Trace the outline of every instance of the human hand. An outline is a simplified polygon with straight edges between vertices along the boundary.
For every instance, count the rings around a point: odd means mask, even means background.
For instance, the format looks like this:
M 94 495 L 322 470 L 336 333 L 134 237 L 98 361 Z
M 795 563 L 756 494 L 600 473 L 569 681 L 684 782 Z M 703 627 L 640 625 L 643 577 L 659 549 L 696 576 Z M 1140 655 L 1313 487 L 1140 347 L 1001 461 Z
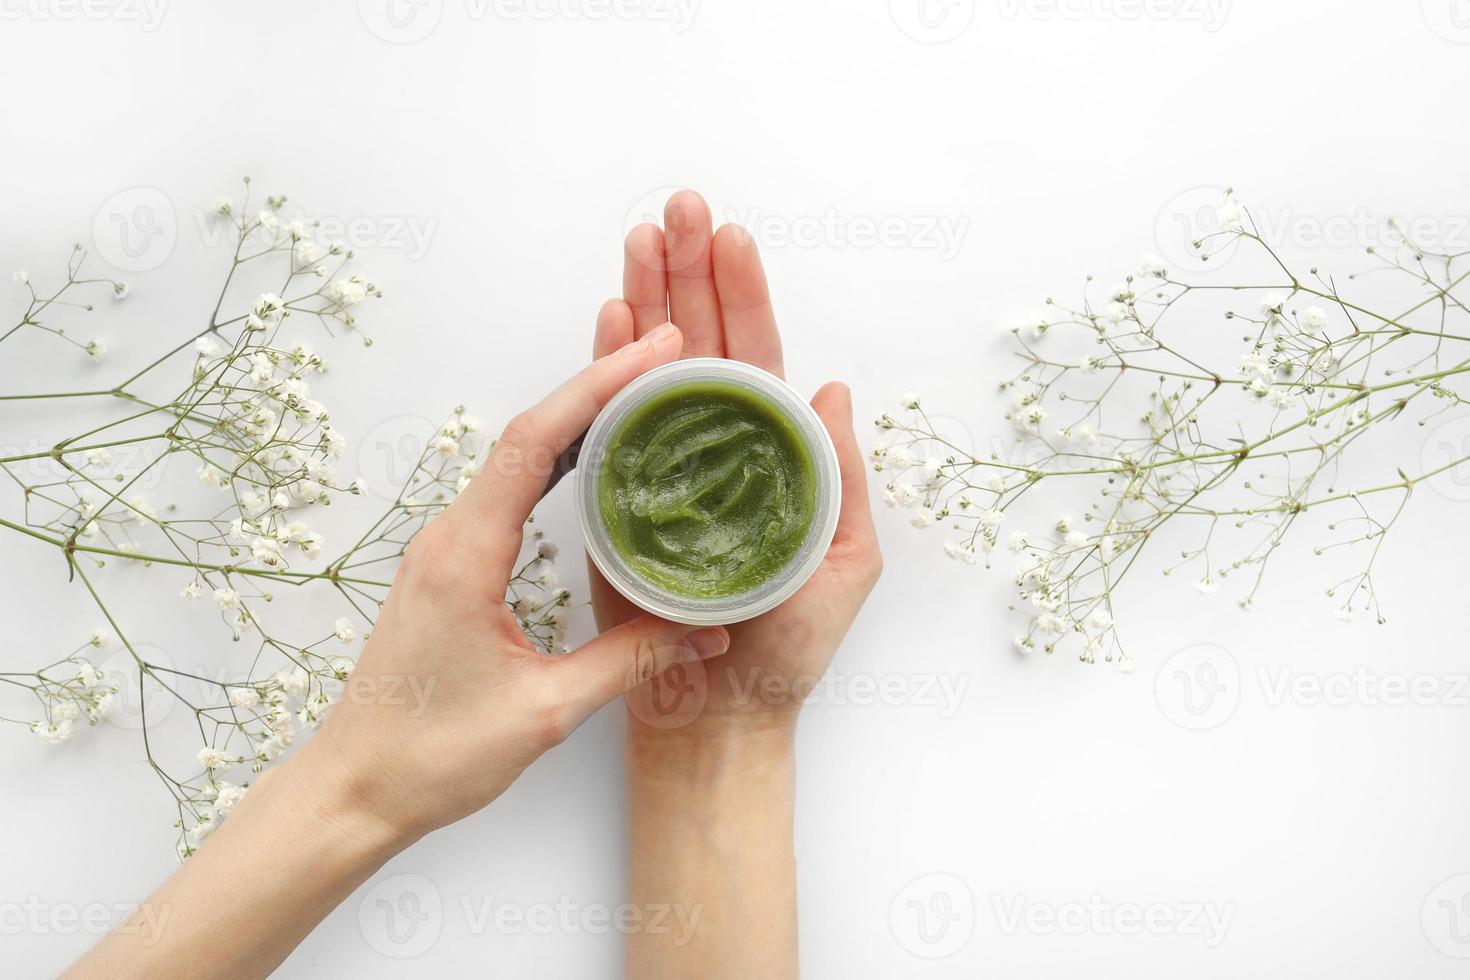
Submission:
M 503 598 L 521 547 L 525 522 L 545 491 L 558 459 L 617 391 L 639 374 L 679 357 L 681 333 L 670 325 L 653 325 L 606 350 L 593 364 L 508 425 L 470 486 L 412 540 L 372 633 L 340 701 L 311 745 L 314 759 L 351 776 L 353 789 L 400 832 L 412 837 L 460 819 L 493 801 L 541 753 L 560 742 L 596 709 L 671 665 L 721 655 L 729 643 L 726 631 L 677 625 L 646 615 L 627 617 L 566 657 L 546 657 L 526 639 Z M 422 693 L 421 698 L 382 695 L 406 690 Z
M 853 429 L 851 399 L 846 385 L 831 382 L 811 400 L 836 446 L 842 481 L 842 508 L 835 538 L 819 570 L 794 597 L 765 615 L 730 627 L 731 649 L 716 668 L 704 674 L 708 695 L 697 715 L 672 729 L 646 725 L 648 711 L 635 712 L 643 721 L 630 721 L 630 736 L 663 740 L 664 736 L 745 735 L 757 730 L 792 728 L 803 698 L 826 669 L 839 644 L 881 572 L 881 558 L 869 507 L 865 467 Z M 709 208 L 698 194 L 685 190 L 671 197 L 665 211 L 665 230 L 648 223 L 632 230 L 625 244 L 623 298 L 607 301 L 598 316 L 593 356 L 600 358 L 672 319 L 684 335 L 683 357 L 731 357 L 783 377 L 782 347 L 756 242 L 743 228 L 727 224 L 714 233 Z M 637 608 L 615 591 L 589 563 L 593 604 L 599 627 L 606 629 L 637 616 Z

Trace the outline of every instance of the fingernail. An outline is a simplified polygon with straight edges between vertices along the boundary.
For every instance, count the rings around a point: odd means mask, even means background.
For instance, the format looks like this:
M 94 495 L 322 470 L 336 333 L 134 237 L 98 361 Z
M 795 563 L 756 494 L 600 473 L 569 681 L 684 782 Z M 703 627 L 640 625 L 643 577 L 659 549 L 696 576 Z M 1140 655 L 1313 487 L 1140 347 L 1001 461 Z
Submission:
M 729 644 L 728 634 L 723 629 L 704 629 L 691 634 L 685 638 L 684 644 L 693 649 L 700 660 L 705 660 L 721 655 L 727 651 Z
M 673 323 L 666 323 L 649 332 L 643 339 L 650 348 L 655 349 L 678 335 L 678 329 Z

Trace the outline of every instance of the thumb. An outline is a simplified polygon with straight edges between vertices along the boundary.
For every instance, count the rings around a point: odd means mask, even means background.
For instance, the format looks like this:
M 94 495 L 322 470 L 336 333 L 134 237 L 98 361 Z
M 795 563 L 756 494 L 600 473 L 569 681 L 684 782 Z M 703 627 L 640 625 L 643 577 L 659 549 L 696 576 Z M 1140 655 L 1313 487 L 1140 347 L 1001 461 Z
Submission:
M 569 699 L 581 718 L 585 718 L 616 698 L 658 675 L 675 664 L 712 659 L 728 651 L 730 640 L 728 632 L 724 627 L 695 627 L 666 621 L 650 615 L 643 615 L 601 634 L 569 655 L 552 662 L 553 669 L 563 673 L 561 689 L 570 693 Z

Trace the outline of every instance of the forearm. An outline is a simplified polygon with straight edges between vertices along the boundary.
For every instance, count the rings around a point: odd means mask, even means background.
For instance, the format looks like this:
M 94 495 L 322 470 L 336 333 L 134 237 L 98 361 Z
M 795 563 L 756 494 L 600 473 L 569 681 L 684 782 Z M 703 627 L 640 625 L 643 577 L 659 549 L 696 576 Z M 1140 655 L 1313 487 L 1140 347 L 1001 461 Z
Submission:
M 118 929 L 70 969 L 67 978 L 114 978 L 177 976 L 204 978 L 262 977 L 270 973 L 328 913 L 408 841 L 372 807 L 349 775 L 314 740 L 292 759 L 259 781 L 203 846 Z
M 627 946 L 627 976 L 639 980 L 666 978 L 789 978 L 798 974 L 795 864 L 793 841 L 794 793 L 793 730 L 783 727 L 742 736 L 694 737 L 685 732 L 640 731 L 630 734 L 628 744 L 631 856 L 629 901 L 646 924 L 657 907 L 675 906 L 666 917 L 672 930 L 632 929 Z

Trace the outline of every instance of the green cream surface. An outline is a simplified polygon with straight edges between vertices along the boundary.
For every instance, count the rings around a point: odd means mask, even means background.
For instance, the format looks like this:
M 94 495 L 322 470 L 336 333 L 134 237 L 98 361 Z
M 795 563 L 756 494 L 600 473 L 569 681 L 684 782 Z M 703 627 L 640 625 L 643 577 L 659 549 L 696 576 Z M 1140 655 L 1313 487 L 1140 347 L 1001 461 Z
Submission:
M 816 506 L 816 470 L 805 442 L 795 424 L 764 396 L 735 384 L 700 381 L 671 386 L 632 410 L 611 435 L 606 465 L 599 474 L 598 503 L 611 544 L 635 572 L 669 592 L 692 598 L 723 598 L 749 591 L 774 577 L 799 550 L 811 526 Z

